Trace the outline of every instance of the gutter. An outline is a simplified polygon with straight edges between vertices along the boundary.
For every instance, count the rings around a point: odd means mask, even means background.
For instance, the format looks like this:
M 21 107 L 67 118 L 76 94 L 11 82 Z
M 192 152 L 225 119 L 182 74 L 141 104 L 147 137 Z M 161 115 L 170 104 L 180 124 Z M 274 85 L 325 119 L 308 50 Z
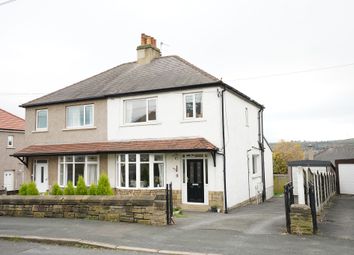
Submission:
M 221 93 L 221 97 L 222 107 L 221 111 L 222 117 L 222 131 L 223 149 L 223 170 L 224 188 L 224 213 L 227 214 L 228 212 L 227 200 L 227 196 L 226 173 L 226 151 L 225 132 L 225 119 L 224 112 L 225 114 L 224 98 L 224 94 L 226 90 L 226 87 L 224 83 L 224 87 Z
M 264 140 L 263 131 L 264 133 L 263 126 L 263 114 L 264 108 L 261 108 L 258 112 L 258 142 L 261 153 L 261 159 L 262 177 L 262 182 L 263 186 L 262 195 L 262 201 L 263 203 L 266 199 L 266 191 L 265 176 L 265 172 L 264 153 Z

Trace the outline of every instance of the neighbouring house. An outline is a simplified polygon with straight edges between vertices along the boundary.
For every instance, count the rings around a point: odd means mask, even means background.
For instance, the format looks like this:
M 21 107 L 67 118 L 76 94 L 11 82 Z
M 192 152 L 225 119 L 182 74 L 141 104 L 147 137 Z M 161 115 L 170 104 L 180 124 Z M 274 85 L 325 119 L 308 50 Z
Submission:
M 128 194 L 151 193 L 164 188 L 166 184 L 172 182 L 174 205 L 189 209 L 208 210 L 212 205 L 224 210 L 258 198 L 267 199 L 273 196 L 273 177 L 272 154 L 263 134 L 263 106 L 237 90 L 178 56 L 162 56 L 153 37 L 142 34 L 141 45 L 137 47 L 137 61 L 122 64 L 87 79 L 21 105 L 26 109 L 26 147 L 13 155 L 25 163 L 26 167 L 41 192 L 48 190 L 55 182 L 64 187 L 70 180 L 76 185 L 79 175 L 83 176 L 87 185 L 95 183 L 101 174 L 107 174 L 117 194 Z
M 0 109 L 0 174 L 0 190 L 12 191 L 17 190 L 22 183 L 25 177 L 24 174 L 24 167 L 22 163 L 9 155 L 13 154 L 17 150 L 21 149 L 24 145 L 25 134 L 25 121 L 21 118 L 14 115 L 2 109 Z

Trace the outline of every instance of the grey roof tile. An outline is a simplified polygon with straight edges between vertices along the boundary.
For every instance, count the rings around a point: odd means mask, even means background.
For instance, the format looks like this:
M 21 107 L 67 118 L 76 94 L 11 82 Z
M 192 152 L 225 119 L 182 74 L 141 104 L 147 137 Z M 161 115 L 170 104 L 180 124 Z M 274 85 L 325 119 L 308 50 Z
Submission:
M 180 87 L 186 87 L 196 85 L 218 83 L 220 80 L 198 68 L 185 60 L 177 56 L 166 56 L 154 59 L 151 63 L 143 65 L 133 62 L 122 64 L 89 78 L 49 94 L 26 103 L 21 106 L 25 107 L 36 106 L 55 103 L 107 97 L 109 96 L 143 92 L 148 91 L 168 89 Z

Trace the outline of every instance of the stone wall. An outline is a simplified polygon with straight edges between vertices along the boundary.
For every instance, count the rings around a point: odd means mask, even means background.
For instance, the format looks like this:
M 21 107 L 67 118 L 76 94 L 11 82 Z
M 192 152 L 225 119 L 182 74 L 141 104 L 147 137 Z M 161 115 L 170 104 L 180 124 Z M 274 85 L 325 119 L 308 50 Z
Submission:
M 138 196 L 134 197 L 130 196 L 44 196 L 4 196 L 0 197 L 0 216 L 9 216 L 47 218 L 71 218 L 126 222 L 137 223 L 152 225 L 166 225 L 166 201 L 164 196 L 157 195 L 155 196 Z
M 290 209 L 290 213 L 291 231 L 292 234 L 305 235 L 312 235 L 313 233 L 313 227 L 311 209 L 309 206 L 302 204 L 293 204 Z
M 221 191 L 209 191 L 208 194 L 209 202 L 209 206 L 216 206 L 216 207 L 221 209 L 222 212 L 224 208 L 224 201 L 223 192 Z

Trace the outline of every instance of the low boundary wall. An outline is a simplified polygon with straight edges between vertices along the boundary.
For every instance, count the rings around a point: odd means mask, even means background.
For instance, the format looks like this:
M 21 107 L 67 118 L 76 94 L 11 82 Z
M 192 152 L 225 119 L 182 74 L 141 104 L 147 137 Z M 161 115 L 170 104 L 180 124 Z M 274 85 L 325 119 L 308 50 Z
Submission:
M 37 218 L 71 218 L 126 222 L 137 223 L 152 225 L 166 225 L 166 199 L 163 194 L 137 197 L 123 196 L 50 196 L 0 196 L 0 216 L 36 217 Z

